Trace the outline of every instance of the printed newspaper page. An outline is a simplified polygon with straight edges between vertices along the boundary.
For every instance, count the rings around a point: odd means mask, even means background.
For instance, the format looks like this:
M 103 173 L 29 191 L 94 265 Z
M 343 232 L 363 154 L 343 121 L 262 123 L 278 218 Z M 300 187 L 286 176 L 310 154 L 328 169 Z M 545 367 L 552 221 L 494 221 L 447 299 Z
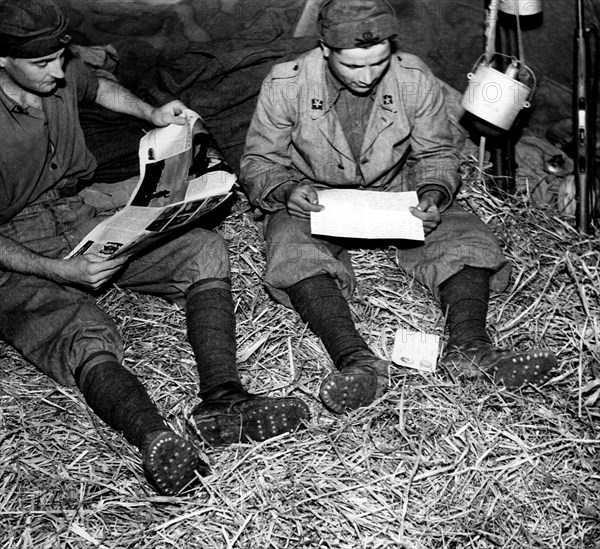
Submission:
M 170 231 L 193 222 L 222 203 L 231 195 L 236 178 L 215 146 L 211 136 L 200 117 L 192 111 L 186 110 L 186 124 L 181 126 L 173 124 L 163 128 L 157 128 L 147 133 L 140 141 L 139 155 L 140 159 L 140 180 L 128 203 L 124 208 L 95 227 L 78 245 L 68 257 L 92 252 L 107 259 L 123 253 L 131 254 L 166 237 Z
M 422 221 L 410 213 L 409 207 L 418 205 L 418 198 L 416 192 L 390 192 L 368 191 L 353 189 L 318 189 L 318 202 L 325 207 L 321 212 L 311 212 L 311 230 L 313 234 L 339 237 L 369 239 L 403 239 L 424 241 L 424 234 Z

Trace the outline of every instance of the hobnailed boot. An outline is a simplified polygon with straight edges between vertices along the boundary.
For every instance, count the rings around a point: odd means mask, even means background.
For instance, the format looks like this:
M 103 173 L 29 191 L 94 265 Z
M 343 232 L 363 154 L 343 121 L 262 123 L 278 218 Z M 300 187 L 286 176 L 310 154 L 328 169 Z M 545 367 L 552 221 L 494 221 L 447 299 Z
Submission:
M 383 395 L 389 380 L 389 374 L 390 362 L 378 358 L 369 352 L 358 352 L 350 356 L 347 365 L 342 367 L 340 371 L 328 375 L 321 384 L 319 396 L 324 405 L 334 413 L 341 414 L 358 408 L 367 406 Z
M 328 375 L 322 383 L 319 394 L 321 400 L 328 409 L 339 414 L 369 405 L 383 394 L 389 375 L 389 362 L 380 359 L 374 355 L 356 329 L 348 304 L 333 277 L 324 274 L 300 281 L 287 290 L 291 302 L 301 318 L 322 341 L 338 371 Z
M 186 301 L 186 311 L 188 323 L 188 336 L 198 365 L 202 402 L 193 409 L 190 419 L 192 427 L 202 440 L 212 445 L 224 445 L 249 440 L 260 441 L 301 428 L 310 416 L 308 406 L 299 398 L 272 398 L 253 395 L 244 390 L 237 370 L 235 346 L 235 318 L 230 283 L 225 279 L 198 282 L 190 288 Z
M 260 442 L 279 435 L 301 429 L 310 418 L 309 408 L 301 399 L 293 397 L 281 398 L 263 397 L 246 392 L 240 386 L 232 388 L 230 383 L 212 390 L 192 412 L 191 422 L 199 436 L 210 445 L 226 445 L 249 440 Z
M 85 362 L 75 373 L 75 379 L 88 405 L 100 418 L 117 431 L 121 431 L 126 439 L 140 450 L 144 469 L 151 484 L 163 495 L 175 495 L 197 478 L 196 474 L 205 475 L 209 473 L 209 466 L 200 459 L 199 452 L 188 442 L 168 427 L 140 381 L 120 364 L 114 355 L 107 353 L 101 353 Z
M 449 339 L 446 353 L 440 362 L 454 378 L 484 378 L 511 388 L 520 388 L 526 385 L 539 386 L 546 382 L 557 365 L 557 357 L 548 350 L 534 349 L 524 352 L 498 348 L 493 345 L 486 331 L 486 318 L 488 310 L 490 272 L 484 269 L 467 266 L 440 285 L 440 298 L 443 309 L 447 311 L 447 323 L 449 330 Z
M 141 454 L 146 474 L 159 493 L 163 495 L 176 495 L 196 480 L 196 474 L 204 476 L 210 473 L 210 467 L 200 459 L 198 452 L 190 443 L 169 429 L 165 429 L 148 434 L 141 446 Z
M 523 352 L 497 348 L 490 344 L 480 344 L 479 346 L 463 347 L 453 347 L 447 352 L 442 360 L 442 364 L 456 377 L 479 378 L 483 377 L 495 383 L 514 389 L 521 388 L 527 385 L 542 386 L 551 376 L 551 371 L 557 367 L 557 357 L 549 351 L 538 349 Z

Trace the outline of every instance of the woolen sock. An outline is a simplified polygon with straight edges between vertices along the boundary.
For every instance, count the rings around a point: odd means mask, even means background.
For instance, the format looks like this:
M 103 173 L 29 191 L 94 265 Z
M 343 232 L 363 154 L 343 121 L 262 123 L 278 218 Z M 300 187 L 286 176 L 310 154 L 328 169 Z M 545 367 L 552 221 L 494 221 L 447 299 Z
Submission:
M 214 400 L 226 401 L 241 398 L 248 398 L 251 396 L 243 387 L 240 382 L 230 381 L 218 385 L 210 390 L 201 392 L 200 395 L 203 402 L 216 401 Z
M 363 356 L 367 353 L 372 354 L 367 345 L 356 329 L 349 306 L 334 278 L 329 275 L 325 274 L 309 278 L 298 282 L 286 290 L 294 308 L 302 319 L 321 340 L 337 368 L 341 369 L 349 363 L 352 355 L 359 352 Z
M 205 395 L 221 385 L 238 387 L 243 391 L 236 364 L 236 341 L 235 337 L 236 323 L 229 279 L 210 279 L 194 283 L 187 292 L 186 303 L 187 331 L 189 341 L 195 356 L 199 372 L 200 394 Z
M 98 363 L 87 369 L 84 365 L 76 371 L 75 377 L 77 384 L 90 408 L 105 422 L 111 427 L 121 432 L 128 441 L 140 449 L 147 435 L 155 431 L 167 429 L 165 422 L 140 381 L 115 359 Z
M 466 266 L 460 271 L 442 283 L 439 287 L 439 292 L 441 304 L 446 316 L 446 325 L 450 331 L 447 346 L 468 347 L 473 345 L 492 344 L 486 329 L 486 323 L 490 291 L 489 286 L 490 272 L 485 269 Z

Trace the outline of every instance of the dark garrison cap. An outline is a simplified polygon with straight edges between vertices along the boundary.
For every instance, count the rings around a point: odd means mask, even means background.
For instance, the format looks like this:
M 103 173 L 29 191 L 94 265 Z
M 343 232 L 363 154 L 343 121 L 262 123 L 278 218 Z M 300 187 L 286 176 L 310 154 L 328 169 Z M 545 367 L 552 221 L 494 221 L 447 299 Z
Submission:
M 318 27 L 321 40 L 327 45 L 334 48 L 345 49 L 360 47 L 373 44 L 391 37 L 398 33 L 398 27 L 396 15 L 392 6 L 385 0 L 324 0 L 320 5 L 318 17 Z
M 36 58 L 50 55 L 67 46 L 70 41 L 70 36 L 66 33 L 68 21 L 57 4 L 52 0 L 0 0 L 0 56 L 19 58 Z

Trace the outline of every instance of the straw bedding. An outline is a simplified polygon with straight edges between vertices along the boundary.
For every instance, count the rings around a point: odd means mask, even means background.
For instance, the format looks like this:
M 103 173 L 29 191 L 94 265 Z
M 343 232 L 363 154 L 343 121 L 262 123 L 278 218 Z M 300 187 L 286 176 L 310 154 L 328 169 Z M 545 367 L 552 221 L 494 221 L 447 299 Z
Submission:
M 197 443 L 214 470 L 198 487 L 177 498 L 156 496 L 145 482 L 136 450 L 91 415 L 76 391 L 55 385 L 5 346 L 0 346 L 0 548 L 50 548 L 327 548 L 462 549 L 515 548 L 600 549 L 600 240 L 578 235 L 570 220 L 542 207 L 533 207 L 525 193 L 503 201 L 493 197 L 480 181 L 472 160 L 463 162 L 464 185 L 459 200 L 494 228 L 515 268 L 509 292 L 493 297 L 489 317 L 492 336 L 501 345 L 522 348 L 539 344 L 559 354 L 560 369 L 543 389 L 512 393 L 482 382 L 468 383 L 453 380 L 442 371 L 426 375 L 395 367 L 388 393 L 371 406 L 339 418 L 325 411 L 317 398 L 319 383 L 331 366 L 320 344 L 293 313 L 269 300 L 260 282 L 264 264 L 262 241 L 245 199 L 240 195 L 229 216 L 216 228 L 230 243 L 238 327 L 238 360 L 244 384 L 253 392 L 300 396 L 309 404 L 314 415 L 306 430 L 261 443 L 242 443 L 216 450 Z M 111 288 L 99 302 L 118 321 L 127 343 L 126 364 L 141 378 L 175 430 L 190 435 L 185 420 L 197 400 L 196 366 L 185 338 L 184 311 L 161 300 Z M 350 303 L 362 333 L 379 355 L 390 358 L 395 331 L 401 327 L 442 335 L 443 317 L 430 295 L 395 268 L 385 249 L 353 250 L 359 285 Z

